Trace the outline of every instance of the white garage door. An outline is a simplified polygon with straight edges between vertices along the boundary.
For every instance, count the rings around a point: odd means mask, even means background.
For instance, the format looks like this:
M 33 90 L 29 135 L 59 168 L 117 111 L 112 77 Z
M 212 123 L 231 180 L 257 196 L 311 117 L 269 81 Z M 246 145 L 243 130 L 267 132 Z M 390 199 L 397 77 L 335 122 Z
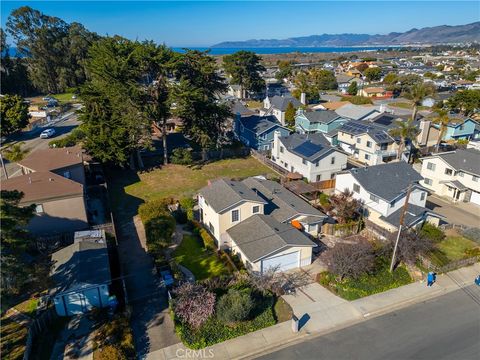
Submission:
M 480 205 L 480 193 L 472 191 L 471 195 L 470 202 Z
M 298 267 L 299 265 L 300 251 L 296 251 L 286 254 L 272 257 L 262 260 L 262 272 L 266 271 L 270 268 L 278 266 L 279 270 L 283 271 Z

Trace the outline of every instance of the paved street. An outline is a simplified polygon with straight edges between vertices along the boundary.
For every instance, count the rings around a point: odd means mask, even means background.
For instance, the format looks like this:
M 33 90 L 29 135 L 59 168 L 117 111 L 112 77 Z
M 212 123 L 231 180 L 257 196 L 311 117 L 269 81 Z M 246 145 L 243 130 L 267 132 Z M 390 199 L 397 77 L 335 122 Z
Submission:
M 449 223 L 462 225 L 474 227 L 478 227 L 480 223 L 480 206 L 470 203 L 465 203 L 461 202 L 454 204 L 446 201 L 436 196 L 430 196 L 427 198 L 427 202 L 426 206 L 430 209 L 441 215 L 445 216 Z
M 455 359 L 462 360 L 477 359 L 480 352 L 480 287 L 474 285 L 448 294 L 368 321 L 339 331 L 305 341 L 261 357 L 259 359 L 300 359 L 304 360 L 313 359 L 383 359 Z
M 76 127 L 80 124 L 78 117 L 73 111 L 70 111 L 64 120 L 58 122 L 51 126 L 31 131 L 23 132 L 14 138 L 14 142 L 23 142 L 22 148 L 32 151 L 48 148 L 48 143 L 53 140 L 62 138 L 66 136 Z M 20 170 L 19 166 L 14 163 L 9 163 L 6 161 L 6 167 L 9 177 L 12 177 L 20 174 L 19 171 Z M 39 136 L 42 130 L 47 128 L 54 128 L 56 132 L 54 137 L 47 139 L 40 139 Z M 5 179 L 3 169 L 1 169 L 1 179 Z

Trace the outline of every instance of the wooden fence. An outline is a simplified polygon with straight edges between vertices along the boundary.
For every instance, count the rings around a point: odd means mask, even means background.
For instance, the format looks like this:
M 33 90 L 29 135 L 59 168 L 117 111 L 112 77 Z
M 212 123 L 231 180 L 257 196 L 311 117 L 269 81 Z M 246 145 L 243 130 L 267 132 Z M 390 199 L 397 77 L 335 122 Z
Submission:
M 313 182 L 310 184 L 316 188 L 316 189 L 320 191 L 323 190 L 335 188 L 336 180 L 334 179 L 328 179 L 330 180 L 325 180 L 317 182 Z
M 31 353 L 33 344 L 37 336 L 42 333 L 47 331 L 50 326 L 58 317 L 53 306 L 50 306 L 47 310 L 43 312 L 36 318 L 30 321 L 28 328 L 27 338 L 23 360 L 27 360 L 31 358 Z
M 385 240 L 393 240 L 396 238 L 396 234 L 387 230 L 380 226 L 367 219 L 365 219 L 365 229 L 370 232 L 379 237 Z
M 288 174 L 288 170 L 280 166 L 267 157 L 266 155 L 252 149 L 251 151 L 251 155 L 258 160 L 262 162 L 269 167 L 282 176 L 284 176 Z
M 442 266 L 434 265 L 430 258 L 419 255 L 421 256 L 418 257 L 422 264 L 426 269 L 430 271 L 434 271 L 438 273 L 444 273 L 463 267 L 472 265 L 480 260 L 480 256 L 476 256 L 451 262 Z

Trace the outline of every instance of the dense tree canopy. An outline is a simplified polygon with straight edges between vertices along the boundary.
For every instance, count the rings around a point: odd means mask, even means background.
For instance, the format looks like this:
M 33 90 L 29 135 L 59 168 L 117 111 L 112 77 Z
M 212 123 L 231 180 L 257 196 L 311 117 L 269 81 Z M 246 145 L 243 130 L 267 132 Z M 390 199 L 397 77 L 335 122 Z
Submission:
M 236 84 L 241 86 L 243 91 L 260 91 L 265 86 L 265 82 L 260 75 L 260 72 L 265 70 L 264 66 L 260 63 L 261 59 L 258 55 L 250 51 L 241 50 L 233 54 L 224 56 L 223 59 L 223 66 L 226 72 L 231 78 L 231 83 Z
M 287 78 L 291 76 L 293 71 L 292 64 L 290 61 L 284 60 L 279 60 L 277 63 L 278 67 L 278 71 L 275 76 L 277 80 L 281 80 L 285 78 Z
M 20 208 L 19 204 L 24 194 L 17 191 L 8 191 L 2 190 L 0 202 L 0 218 L 2 229 L 0 233 L 1 245 L 1 286 L 2 294 L 17 292 L 22 284 L 26 279 L 27 274 L 23 254 L 31 243 L 31 238 L 28 233 L 24 228 L 33 216 L 35 205 Z
M 373 81 L 379 81 L 381 78 L 382 72 L 380 68 L 378 67 L 368 67 L 363 73 L 367 80 L 368 81 L 372 82 Z
M 27 6 L 23 6 L 11 12 L 7 22 L 7 29 L 15 41 L 17 52 L 24 57 L 28 65 L 29 76 L 34 86 L 39 90 L 46 93 L 57 93 L 71 87 L 81 84 L 85 79 L 84 61 L 91 44 L 98 39 L 97 35 L 86 30 L 81 24 L 75 23 L 69 24 L 59 18 L 46 15 Z
M 448 99 L 447 104 L 448 108 L 452 110 L 458 110 L 464 114 L 464 115 L 469 116 L 473 114 L 476 109 L 480 109 L 480 90 L 464 90 L 456 93 L 450 98 Z
M 0 105 L 1 127 L 1 136 L 9 135 L 25 127 L 29 123 L 28 104 L 24 102 L 23 98 L 17 95 L 5 95 L 2 97 L 0 97 Z

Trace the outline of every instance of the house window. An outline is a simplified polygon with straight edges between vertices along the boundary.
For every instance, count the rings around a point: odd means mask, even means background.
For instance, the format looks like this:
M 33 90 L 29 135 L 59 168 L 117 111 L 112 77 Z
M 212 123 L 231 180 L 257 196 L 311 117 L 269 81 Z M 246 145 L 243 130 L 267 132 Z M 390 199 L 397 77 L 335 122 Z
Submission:
M 259 206 L 257 205 L 258 206 L 253 206 L 252 211 L 253 214 L 259 213 Z
M 395 206 L 396 202 L 396 200 L 394 200 L 390 203 L 390 207 L 393 208 Z
M 259 135 L 259 139 L 264 140 L 266 140 L 266 134 L 261 134 L 263 135 Z
M 420 199 L 421 201 L 425 200 L 426 194 L 427 193 L 423 192 L 422 191 Z
M 43 205 L 39 204 L 37 206 L 36 204 L 35 211 L 38 214 L 44 213 Z
M 361 142 L 361 138 L 357 138 L 356 141 L 359 145 Z
M 331 174 L 330 179 L 335 179 L 335 174 Z
M 280 146 L 280 153 L 284 153 L 284 149 L 283 146 Z
M 263 148 L 265 150 L 269 150 L 269 145 L 264 145 Z
M 388 149 L 388 143 L 382 143 L 380 146 L 380 150 L 384 151 Z
M 302 159 L 302 164 L 306 165 L 307 163 L 308 162 L 304 159 Z
M 350 138 L 353 139 L 353 135 L 351 133 Z
M 367 147 L 371 148 L 372 146 L 372 142 L 371 141 L 367 141 L 366 144 Z
M 433 182 L 432 179 L 426 178 L 425 177 L 424 182 L 426 185 L 432 185 Z
M 319 165 L 319 161 L 317 161 L 315 165 L 317 168 Z
M 370 155 L 369 154 L 365 154 L 364 156 L 365 160 L 370 160 Z
M 479 177 L 475 176 L 472 176 L 472 180 L 475 182 L 478 182 Z
M 238 222 L 239 220 L 239 210 L 233 210 L 231 213 L 231 219 L 232 223 L 234 222 Z
M 360 186 L 357 184 L 353 184 L 353 191 L 357 193 L 360 193 Z
M 331 159 L 331 163 L 332 165 L 335 164 L 335 157 L 332 157 Z
M 434 163 L 428 162 L 427 164 L 427 168 L 428 170 L 435 171 L 436 165 Z
M 372 194 L 370 194 L 370 200 L 371 200 L 376 203 L 380 202 L 379 201 L 379 198 L 376 196 Z
M 459 129 L 460 131 L 464 130 L 464 124 L 460 125 Z
M 210 221 L 208 226 L 211 233 L 214 234 L 214 228 L 212 224 L 211 223 Z
M 453 173 L 452 169 L 446 168 L 445 170 L 445 174 L 448 175 L 452 175 Z
M 458 175 L 460 177 L 464 177 L 464 173 L 463 172 L 459 172 Z
M 66 171 L 63 173 L 63 177 L 68 178 L 66 179 L 71 179 L 71 173 L 70 171 Z
M 316 177 L 316 181 L 318 182 L 321 181 L 321 175 L 317 175 Z
M 288 163 L 285 162 L 284 164 L 285 168 L 289 169 L 288 168 Z

